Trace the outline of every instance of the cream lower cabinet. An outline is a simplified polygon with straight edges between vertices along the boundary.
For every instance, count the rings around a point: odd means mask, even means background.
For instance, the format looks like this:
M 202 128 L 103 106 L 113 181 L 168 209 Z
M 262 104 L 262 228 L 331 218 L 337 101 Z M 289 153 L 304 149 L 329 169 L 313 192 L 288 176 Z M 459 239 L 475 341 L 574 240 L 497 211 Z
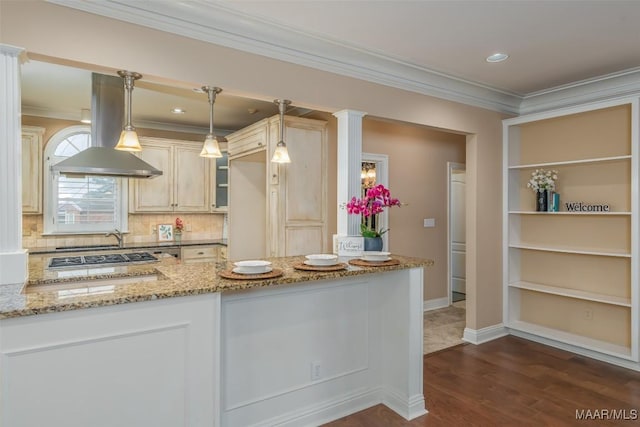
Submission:
M 42 173 L 43 163 L 42 159 L 43 147 L 43 136 L 45 129 L 40 127 L 22 126 L 22 214 L 37 214 L 42 213 Z
M 223 250 L 224 246 L 218 245 L 212 245 L 210 246 L 183 246 L 181 249 L 181 261 L 184 263 L 211 262 L 217 262 L 225 260 L 225 253 Z
M 228 257 L 232 260 L 270 256 L 291 256 L 328 251 L 327 233 L 327 138 L 325 121 L 285 116 L 285 139 L 291 160 L 290 164 L 277 164 L 270 161 L 272 155 L 279 138 L 279 116 L 273 116 L 227 136 L 229 155 L 229 238 Z
M 130 213 L 173 212 L 193 213 L 210 211 L 211 181 L 211 173 L 212 165 L 211 160 L 199 156 L 202 146 L 199 142 L 172 140 L 157 138 L 140 138 L 143 150 L 139 155 L 146 162 L 163 171 L 163 175 L 149 179 L 130 179 Z
M 504 282 L 504 324 L 515 334 L 624 366 L 638 366 L 639 303 L 638 156 L 638 121 L 640 116 L 638 99 L 632 98 L 518 117 L 504 121 L 504 246 L 503 250 Z M 559 212 L 536 212 L 536 194 L 526 185 L 536 169 L 557 170 L 556 190 L 560 196 Z
M 48 426 L 55 427 L 111 427 L 115 426 L 196 427 L 218 425 L 219 378 L 217 369 L 219 349 L 218 342 L 220 295 L 216 293 L 77 310 L 0 320 L 0 404 L 0 425 L 16 427 Z

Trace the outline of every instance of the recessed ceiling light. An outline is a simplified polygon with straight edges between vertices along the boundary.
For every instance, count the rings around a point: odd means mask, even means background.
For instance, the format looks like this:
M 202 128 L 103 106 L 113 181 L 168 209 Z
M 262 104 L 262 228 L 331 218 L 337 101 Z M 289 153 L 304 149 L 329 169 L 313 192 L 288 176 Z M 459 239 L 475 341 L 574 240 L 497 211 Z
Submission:
M 504 53 L 496 53 L 491 55 L 486 58 L 486 62 L 493 63 L 501 62 L 506 60 L 509 56 L 508 54 Z
M 171 110 L 171 113 L 176 114 L 182 114 L 186 113 L 186 110 L 182 109 L 183 108 L 176 107 Z

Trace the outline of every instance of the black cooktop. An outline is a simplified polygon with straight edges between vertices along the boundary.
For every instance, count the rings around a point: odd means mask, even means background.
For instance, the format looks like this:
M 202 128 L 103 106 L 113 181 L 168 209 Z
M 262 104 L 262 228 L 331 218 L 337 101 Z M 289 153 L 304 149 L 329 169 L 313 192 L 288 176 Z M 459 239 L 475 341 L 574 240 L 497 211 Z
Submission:
M 49 268 L 82 267 L 115 264 L 142 263 L 158 261 L 156 257 L 147 252 L 132 252 L 134 253 L 116 254 L 90 255 L 80 256 L 59 257 L 51 258 L 49 265 Z

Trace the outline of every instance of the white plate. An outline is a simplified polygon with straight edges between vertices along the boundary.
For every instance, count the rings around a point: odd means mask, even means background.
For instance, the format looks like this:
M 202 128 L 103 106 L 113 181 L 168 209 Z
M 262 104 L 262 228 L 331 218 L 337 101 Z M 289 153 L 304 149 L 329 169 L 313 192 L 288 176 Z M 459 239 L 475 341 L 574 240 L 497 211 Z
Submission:
M 232 271 L 236 273 L 243 274 L 260 274 L 272 271 L 271 267 L 271 262 L 267 261 L 259 260 L 247 260 L 245 261 L 239 261 L 234 263 L 235 267 Z
M 389 252 L 373 251 L 364 251 L 362 256 L 361 259 L 370 262 L 382 262 L 387 261 L 391 259 L 390 256 L 391 255 Z
M 326 263 L 318 263 L 311 260 L 307 260 L 303 262 L 305 265 L 319 267 L 325 267 L 334 266 L 338 264 L 338 262 Z
M 273 270 L 272 267 L 267 266 L 262 268 L 264 269 L 260 271 L 250 270 L 245 269 L 247 268 L 239 267 L 234 267 L 232 271 L 237 274 L 249 275 L 258 274 L 262 274 L 270 272 Z
M 361 260 L 368 262 L 375 262 L 373 263 L 379 262 L 383 262 L 388 261 L 392 259 L 393 258 L 389 257 L 382 259 L 377 258 L 373 259 L 365 257 L 362 257 Z
M 312 254 L 306 256 L 307 260 L 304 262 L 306 265 L 317 266 L 332 266 L 338 264 L 338 256 L 333 254 Z

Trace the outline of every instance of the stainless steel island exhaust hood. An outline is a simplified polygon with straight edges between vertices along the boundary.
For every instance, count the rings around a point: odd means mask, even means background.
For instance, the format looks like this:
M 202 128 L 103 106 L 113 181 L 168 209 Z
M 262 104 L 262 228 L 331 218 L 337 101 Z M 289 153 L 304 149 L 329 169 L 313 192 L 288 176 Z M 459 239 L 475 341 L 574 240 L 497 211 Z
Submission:
M 145 162 L 130 152 L 115 150 L 114 148 L 118 141 L 123 128 L 124 118 L 124 87 L 122 78 L 92 73 L 92 104 L 91 147 L 52 166 L 52 170 L 57 171 L 63 174 L 113 176 L 132 178 L 150 178 L 162 175 L 162 171 Z

